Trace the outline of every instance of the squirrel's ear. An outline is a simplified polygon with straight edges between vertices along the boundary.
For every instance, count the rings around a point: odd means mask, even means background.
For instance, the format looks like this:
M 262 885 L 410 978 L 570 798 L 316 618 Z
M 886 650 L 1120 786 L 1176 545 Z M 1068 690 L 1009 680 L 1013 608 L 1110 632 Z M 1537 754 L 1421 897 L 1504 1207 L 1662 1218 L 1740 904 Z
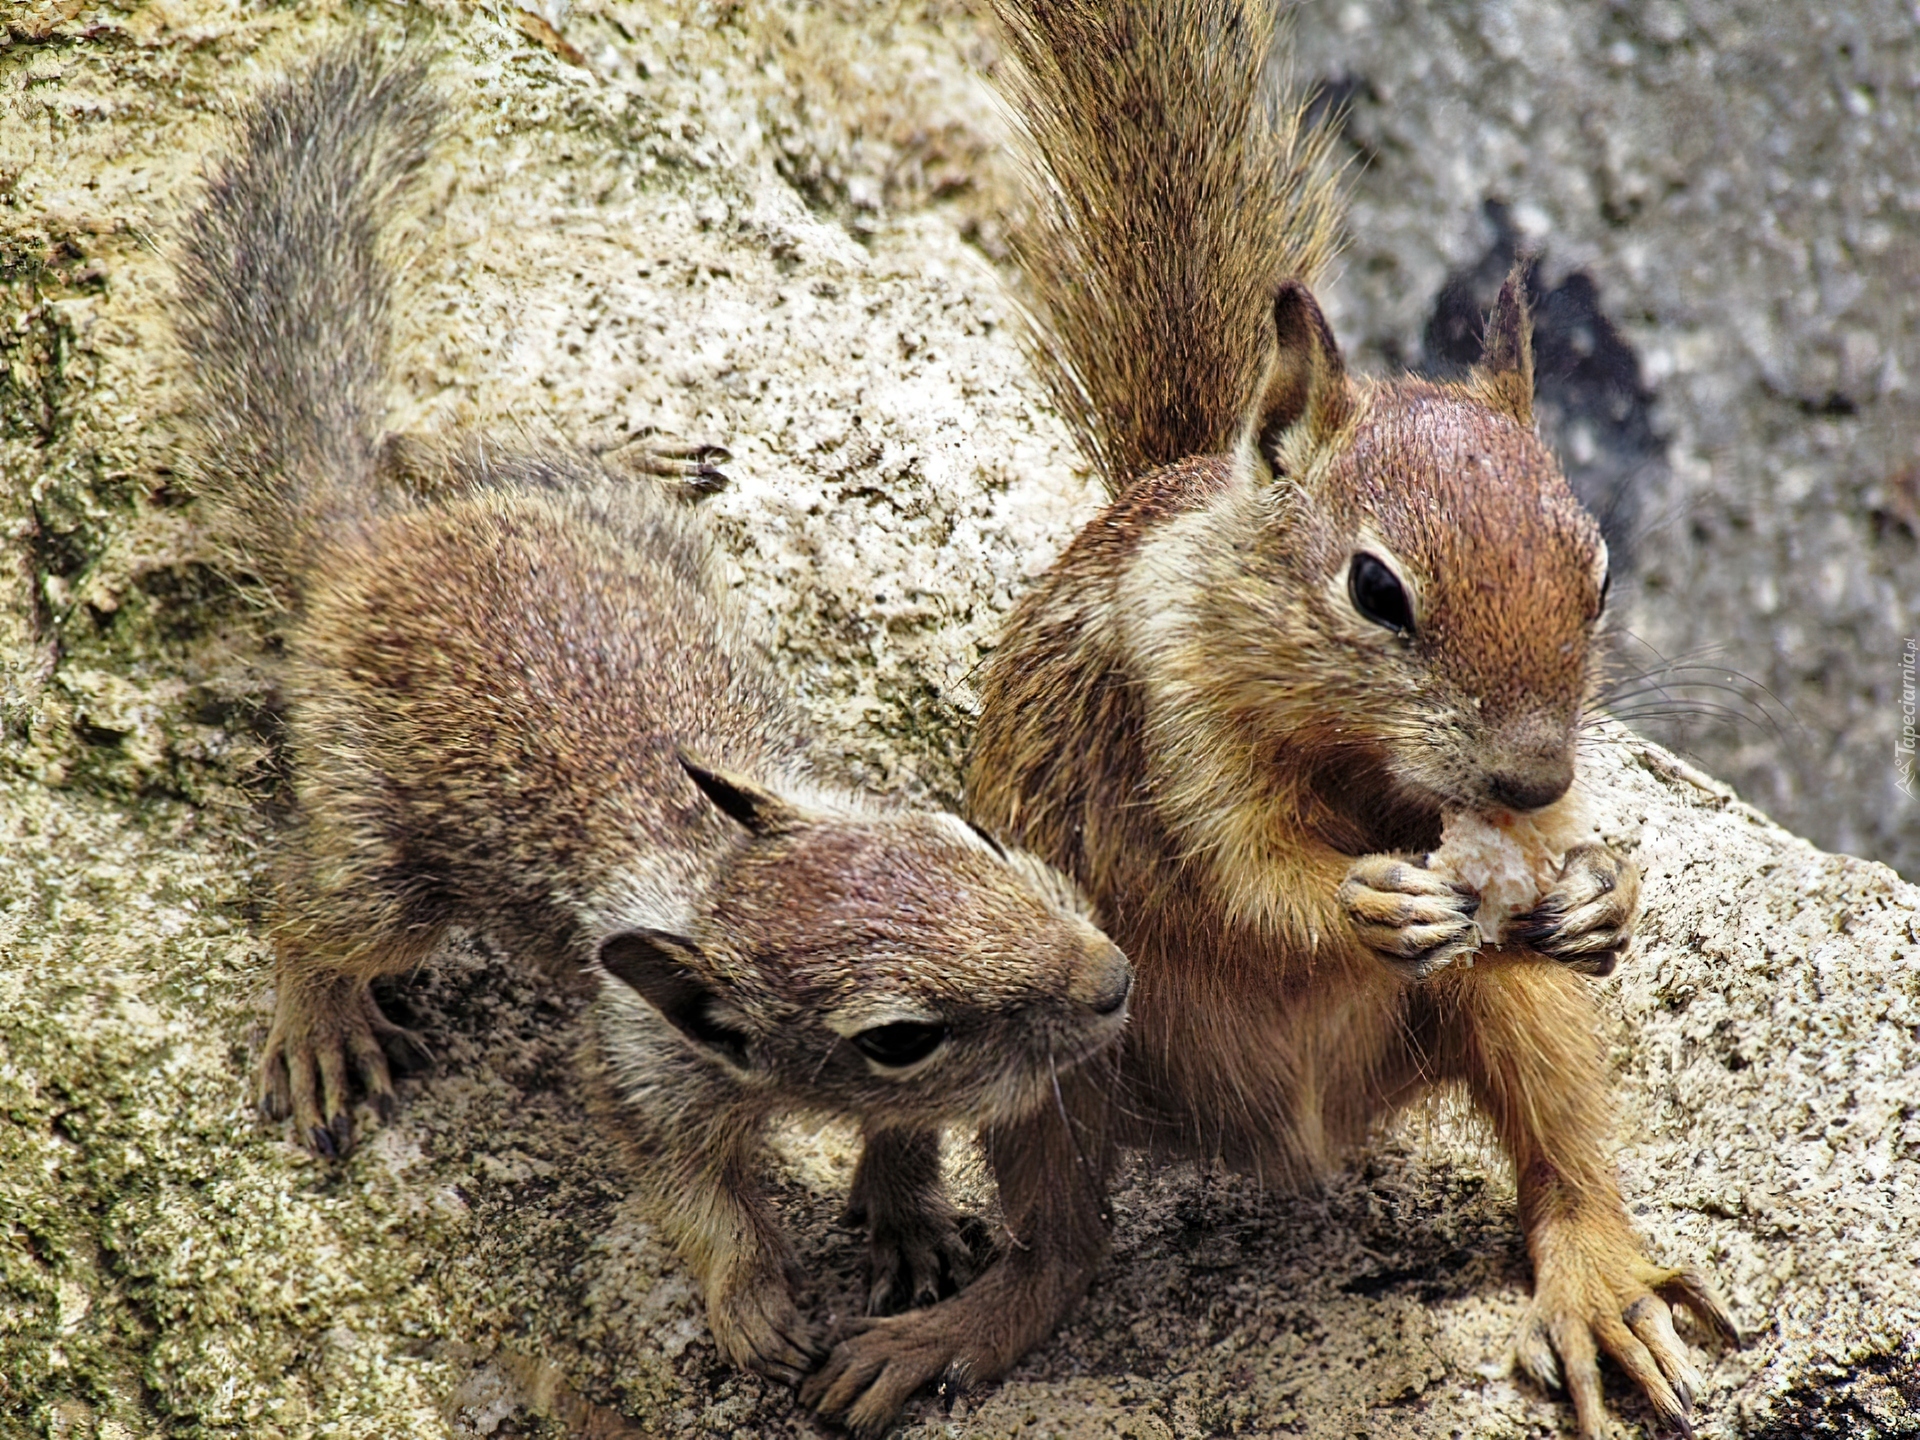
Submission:
M 1311 292 L 1298 280 L 1289 280 L 1279 288 L 1272 311 L 1277 354 L 1260 404 L 1255 433 L 1262 453 L 1271 457 L 1281 436 L 1304 422 L 1311 442 L 1323 442 L 1345 426 L 1353 409 L 1344 361 L 1333 333 Z
M 701 977 L 698 967 L 700 953 L 692 941 L 657 930 L 641 929 L 612 935 L 600 946 L 599 961 L 607 972 L 636 991 L 695 1046 L 738 1068 L 747 1068 L 749 1036 L 728 1022 L 728 1013 L 718 993 Z
M 678 761 L 691 779 L 717 808 L 755 835 L 765 835 L 797 825 L 804 817 L 799 809 L 761 785 L 745 777 L 712 769 L 683 747 L 676 751 Z
M 1533 424 L 1534 374 L 1532 348 L 1532 323 L 1527 294 L 1527 260 L 1516 261 L 1502 286 L 1487 325 L 1482 358 L 1473 375 L 1474 393 L 1489 407 L 1530 428 Z

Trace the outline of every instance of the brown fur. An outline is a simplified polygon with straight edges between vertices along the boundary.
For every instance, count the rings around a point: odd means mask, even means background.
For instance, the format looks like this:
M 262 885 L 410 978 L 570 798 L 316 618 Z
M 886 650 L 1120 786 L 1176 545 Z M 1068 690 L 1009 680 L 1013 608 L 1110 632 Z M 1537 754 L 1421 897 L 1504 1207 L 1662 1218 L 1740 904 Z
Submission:
M 794 1109 L 854 1118 L 872 1146 L 855 1195 L 871 1226 L 876 1306 L 929 1295 L 966 1251 L 928 1169 L 928 1132 L 946 1123 L 999 1123 L 1051 1101 L 1056 1077 L 1118 1037 L 1131 973 L 1065 876 L 950 815 L 885 807 L 818 783 L 802 730 L 730 608 L 690 506 L 569 451 L 506 451 L 479 437 L 447 445 L 381 435 L 388 277 L 375 255 L 381 220 L 425 155 L 435 108 L 417 64 L 388 66 L 364 43 L 327 56 L 254 102 L 240 144 L 186 229 L 182 337 L 202 421 L 191 451 L 201 487 L 286 612 L 282 686 L 298 813 L 279 847 L 276 1016 L 257 1075 L 261 1109 L 328 1156 L 350 1147 L 356 1084 L 384 1114 L 395 1103 L 388 1052 L 420 1047 L 380 1012 L 369 985 L 425 961 L 449 925 L 480 927 L 512 953 L 601 987 L 597 1065 L 639 1154 L 641 1188 L 703 1287 L 716 1342 L 731 1360 L 795 1379 L 818 1353 L 794 1302 L 793 1254 L 760 1191 L 765 1122 Z M 711 447 L 682 455 L 696 484 Z
M 1663 1417 L 1684 1429 L 1699 1379 L 1672 1329 L 1667 1302 L 1682 1301 L 1724 1335 L 1733 1327 L 1697 1278 L 1647 1262 L 1624 1210 L 1609 1154 L 1607 1079 L 1583 971 L 1606 973 L 1626 944 L 1638 891 L 1633 866 L 1600 846 L 1581 847 L 1523 931 L 1537 948 L 1473 955 L 1472 898 L 1424 868 L 1447 810 L 1536 809 L 1569 791 L 1602 605 L 1605 547 L 1531 425 L 1531 363 L 1523 295 L 1510 282 L 1491 321 L 1487 363 L 1466 385 L 1353 379 L 1298 269 L 1300 251 L 1254 231 L 1232 265 L 1180 275 L 1219 293 L 1207 306 L 1102 314 L 1087 305 L 1039 332 L 1069 352 L 1048 361 L 1054 374 L 1093 374 L 1123 351 L 1128 374 L 1183 374 L 1205 407 L 1231 397 L 1244 418 L 1186 432 L 1216 454 L 1145 470 L 1076 539 L 1012 616 L 988 672 L 968 781 L 971 812 L 1079 879 L 1138 968 L 1133 1021 L 1116 1068 L 1086 1067 L 1063 1083 L 1068 1122 L 1050 1111 L 988 1135 L 1013 1244 L 965 1293 L 845 1341 L 806 1393 L 863 1434 L 877 1430 L 919 1383 L 942 1373 L 989 1380 L 1045 1335 L 1083 1291 L 1105 1246 L 1104 1179 L 1117 1145 L 1226 1161 L 1282 1186 L 1306 1182 L 1363 1140 L 1373 1122 L 1438 1086 L 1463 1085 L 1514 1163 L 1537 1289 L 1518 1353 L 1535 1374 L 1564 1373 L 1585 1437 L 1602 1433 L 1597 1349 L 1627 1368 Z M 1175 0 L 1123 9 L 1152 43 L 1119 53 L 1075 51 L 1071 66 L 1105 66 L 1169 132 L 1155 147 L 1197 157 L 1198 174 L 1265 173 L 1235 111 L 1188 81 L 1216 63 L 1215 37 L 1255 23 L 1236 0 Z M 1124 249 L 1147 217 L 1234 193 L 1214 178 L 1186 193 L 1181 172 L 1132 164 L 1135 132 L 1103 115 L 1043 116 L 1029 126 L 1051 184 L 1093 198 L 1054 202 L 1114 231 L 1097 243 Z M 1153 398 L 1103 392 L 1102 453 L 1172 461 Z M 1051 76 L 1036 47 L 1082 45 L 1078 6 L 1057 26 L 1050 4 L 1011 19 L 1030 70 Z M 1407 614 L 1361 608 L 1361 556 L 1391 572 Z M 1240 313 L 1274 295 L 1269 336 L 1230 327 L 1196 335 L 1190 316 Z M 1079 250 L 1046 231 L 1022 263 L 1076 278 Z M 1076 104 L 1090 86 L 1017 89 L 1023 110 Z M 1247 94 L 1259 84 L 1257 54 L 1233 60 Z M 1210 223 L 1232 232 L 1239 214 L 1223 208 Z

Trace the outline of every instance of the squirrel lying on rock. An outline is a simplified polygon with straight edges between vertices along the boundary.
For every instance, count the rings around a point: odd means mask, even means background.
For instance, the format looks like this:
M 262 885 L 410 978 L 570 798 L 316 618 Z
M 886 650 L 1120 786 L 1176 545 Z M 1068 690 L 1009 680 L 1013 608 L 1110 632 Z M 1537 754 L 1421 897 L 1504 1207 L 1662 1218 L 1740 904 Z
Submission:
M 383 224 L 428 153 L 438 110 L 418 62 L 385 63 L 369 41 L 333 53 L 261 94 L 188 225 L 180 260 L 180 342 L 196 401 L 191 470 L 284 612 L 282 694 L 297 810 L 277 857 L 275 1014 L 257 1079 L 260 1107 L 328 1157 L 350 1148 L 355 1081 L 384 1115 L 394 1104 L 388 1052 L 419 1045 L 380 1011 L 368 983 L 425 961 L 449 925 L 470 925 L 558 973 L 605 969 L 599 1046 L 639 1148 L 656 1217 L 702 1285 L 717 1346 L 732 1361 L 796 1379 L 819 1352 L 793 1301 L 794 1255 L 760 1193 L 764 1121 L 792 1109 L 853 1117 L 867 1139 L 853 1198 L 871 1226 L 874 1308 L 931 1297 L 968 1254 L 938 1187 L 937 1126 L 1007 1123 L 1052 1099 L 1057 1076 L 1122 1033 L 1131 971 L 1070 880 L 953 815 L 897 808 L 832 789 L 812 776 L 805 734 L 723 599 L 709 547 L 691 506 L 564 450 L 509 451 L 480 436 L 446 446 L 382 443 L 390 279 L 377 254 Z
M 1016 239 L 1040 375 L 1115 496 L 1015 609 L 988 669 L 967 787 L 973 818 L 1041 853 L 1084 885 L 1139 973 L 1121 1061 L 1063 1080 L 1064 1106 L 988 1133 L 1010 1244 L 959 1296 L 847 1338 L 804 1392 L 822 1410 L 871 1435 L 928 1379 L 992 1380 L 1046 1335 L 1083 1293 L 1106 1248 L 1106 1177 L 1119 1144 L 1234 1164 L 1281 1184 L 1311 1181 L 1383 1117 L 1442 1086 L 1463 1086 L 1512 1161 L 1535 1284 L 1517 1356 L 1542 1381 L 1564 1381 L 1586 1438 L 1605 1430 L 1598 1352 L 1620 1364 L 1663 1420 L 1685 1433 L 1701 1381 L 1671 1321 L 1676 1302 L 1728 1340 L 1734 1325 L 1697 1273 L 1649 1261 L 1623 1204 L 1607 1140 L 1612 1106 L 1587 975 L 1608 973 L 1629 944 L 1639 885 L 1632 863 L 1561 821 L 1580 803 L 1576 754 L 1608 583 L 1606 547 L 1533 427 L 1529 313 L 1517 273 L 1499 295 L 1480 368 L 1462 385 L 1352 377 L 1309 286 L 1329 256 L 1340 204 L 1326 135 L 1265 87 L 1275 40 L 1271 7 L 1240 0 L 994 0 L 1035 189 L 1035 218 Z M 1498 950 L 1481 951 L 1469 873 L 1504 873 L 1515 858 L 1535 877 Z M 1454 818 L 1528 823 L 1528 845 L 1474 835 Z

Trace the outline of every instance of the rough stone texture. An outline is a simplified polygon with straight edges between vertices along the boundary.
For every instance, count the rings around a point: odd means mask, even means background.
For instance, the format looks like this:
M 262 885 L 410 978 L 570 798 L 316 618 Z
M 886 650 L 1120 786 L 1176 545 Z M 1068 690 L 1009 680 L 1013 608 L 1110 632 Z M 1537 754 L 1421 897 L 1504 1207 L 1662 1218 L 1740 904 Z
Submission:
M 1920 876 L 1920 788 L 1900 756 L 1903 645 L 1920 634 L 1920 199 L 1920 28 L 1909 0 L 1784 7 L 1761 0 L 1517 0 L 1429 5 L 1410 0 L 1338 0 L 1297 10 L 1298 73 L 1346 102 L 1356 166 L 1351 248 L 1334 296 L 1336 328 L 1373 365 L 1443 363 L 1429 328 L 1448 283 L 1505 248 L 1487 209 L 1543 255 L 1547 289 L 1590 287 L 1600 316 L 1633 350 L 1639 374 L 1622 387 L 1550 398 L 1549 429 L 1574 471 L 1589 470 L 1599 490 L 1632 474 L 1635 493 L 1612 540 L 1629 561 L 1619 609 L 1638 642 L 1621 647 L 1626 674 L 1669 662 L 1702 668 L 1672 676 L 1677 697 L 1742 715 L 1647 716 L 1647 724 L 1805 835 Z M 1582 316 L 1572 328 L 1567 366 L 1592 353 L 1596 328 Z M 1487 298 L 1501 265 L 1478 277 Z
M 396 997 L 436 1039 L 436 1068 L 404 1085 L 405 1111 L 344 1167 L 325 1167 L 254 1124 L 244 1102 L 249 1056 L 264 1032 L 266 956 L 253 915 L 276 778 L 261 625 L 223 580 L 167 465 L 174 395 L 165 343 L 166 247 L 229 97 L 357 22 L 410 28 L 445 52 L 436 72 L 460 119 L 398 248 L 407 264 L 395 422 L 423 428 L 464 420 L 611 443 L 648 425 L 727 440 L 736 484 L 710 508 L 747 604 L 853 778 L 908 793 L 952 795 L 977 663 L 1009 601 L 1092 508 L 1085 480 L 1019 359 L 991 265 L 1001 193 L 991 110 L 963 62 L 987 53 L 951 7 L 595 4 L 563 16 L 565 43 L 521 13 L 452 6 L 256 11 L 179 0 L 131 8 L 41 4 L 0 14 L 13 42 L 0 59 L 0 461 L 5 467 L 0 656 L 0 1435 L 818 1434 L 783 1391 L 717 1365 L 690 1287 L 635 1209 L 573 1076 L 580 1017 L 471 937 Z M 1881 867 L 1811 850 L 1656 748 L 1619 736 L 1595 750 L 1617 833 L 1648 871 L 1647 945 L 1605 992 L 1629 1199 L 1659 1254 L 1696 1259 L 1717 1277 L 1754 1344 L 1709 1360 L 1705 1435 L 1920 1435 L 1920 893 Z M 1508 1175 L 1470 1128 L 1440 1107 L 1396 1124 L 1316 1197 L 1264 1195 L 1248 1179 L 1131 1167 L 1116 1196 L 1116 1253 L 1085 1309 L 1003 1386 L 914 1415 L 908 1434 L 1536 1436 L 1565 1429 L 1565 1407 L 1508 1377 L 1504 1349 L 1527 1285 Z M 778 1192 L 828 1317 L 857 1312 L 859 1241 L 831 1225 L 849 1171 L 847 1135 L 787 1134 Z M 1475 170 L 1404 243 L 1420 298 L 1488 243 L 1468 227 L 1484 184 Z M 1661 378 L 1661 397 L 1747 384 L 1752 358 L 1699 363 Z M 1348 264 L 1348 317 L 1360 314 L 1371 248 Z M 978 1169 L 959 1153 L 957 1183 L 984 1204 Z M 1602 299 L 1626 293 L 1626 271 L 1599 270 Z M 1390 54 L 1361 24 L 1347 54 Z M 1738 322 L 1697 305 L 1697 333 Z M 1597 259 L 1555 238 L 1554 264 Z M 1650 357 L 1630 307 L 1611 313 Z M 1627 1431 L 1649 1417 L 1620 1389 Z

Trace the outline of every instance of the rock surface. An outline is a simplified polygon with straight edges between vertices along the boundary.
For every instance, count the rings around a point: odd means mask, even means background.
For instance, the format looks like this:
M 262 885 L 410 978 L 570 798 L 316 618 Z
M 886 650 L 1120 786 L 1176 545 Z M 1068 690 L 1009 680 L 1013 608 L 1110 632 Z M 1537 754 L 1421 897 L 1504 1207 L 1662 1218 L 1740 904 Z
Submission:
M 437 1063 L 347 1166 L 320 1165 L 250 1118 L 245 1076 L 264 1027 L 267 953 L 254 920 L 275 779 L 262 626 L 222 578 L 170 473 L 166 246 L 230 98 L 358 22 L 410 28 L 444 54 L 435 71 L 459 118 L 398 248 L 406 261 L 394 423 L 422 429 L 462 421 L 612 444 L 649 426 L 727 440 L 735 485 L 709 505 L 742 597 L 854 780 L 915 794 L 953 795 L 975 668 L 1008 604 L 1093 507 L 1084 475 L 1025 371 L 990 263 L 1003 188 L 991 111 L 965 63 L 988 55 L 954 7 L 597 4 L 546 16 L 435 6 L 245 12 L 194 0 L 119 9 L 64 1 L 13 10 L 0 66 L 0 507 L 0 725 L 0 1435 L 819 1434 L 785 1392 L 717 1364 L 692 1290 L 639 1212 L 573 1078 L 580 1016 L 470 937 L 400 996 L 437 1043 Z M 1660 750 L 1623 734 L 1595 745 L 1614 832 L 1648 875 L 1645 946 L 1604 989 L 1628 1197 L 1657 1254 L 1696 1260 L 1718 1280 L 1753 1344 L 1706 1360 L 1703 1435 L 1920 1435 L 1920 893 L 1880 866 L 1816 852 Z M 911 1415 L 907 1434 L 1535 1436 L 1565 1429 L 1566 1408 L 1506 1373 L 1527 1275 L 1505 1168 L 1459 1117 L 1440 1106 L 1394 1125 L 1315 1197 L 1271 1195 L 1241 1177 L 1130 1167 L 1116 1197 L 1116 1252 L 1085 1308 L 1004 1385 Z M 850 1166 L 850 1138 L 832 1130 L 785 1135 L 779 1193 L 825 1315 L 844 1322 L 860 1307 L 859 1240 L 832 1226 Z M 1479 175 L 1434 211 L 1433 281 L 1485 242 L 1445 228 L 1478 204 Z M 960 1151 L 956 1183 L 984 1204 L 978 1168 Z M 1620 1417 L 1636 1433 L 1651 1417 L 1619 1386 Z M 1703 360 L 1689 385 L 1747 383 Z

